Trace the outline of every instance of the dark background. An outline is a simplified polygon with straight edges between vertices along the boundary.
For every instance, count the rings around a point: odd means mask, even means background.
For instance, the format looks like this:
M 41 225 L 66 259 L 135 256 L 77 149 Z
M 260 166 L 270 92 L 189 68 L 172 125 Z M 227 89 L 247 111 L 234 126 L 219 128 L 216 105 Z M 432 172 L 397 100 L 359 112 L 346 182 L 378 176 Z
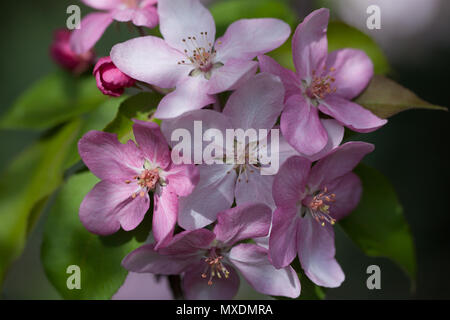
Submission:
M 376 151 L 366 158 L 365 162 L 375 167 L 389 178 L 396 189 L 414 238 L 417 258 L 417 280 L 413 287 L 405 274 L 391 261 L 381 258 L 368 258 L 337 228 L 337 258 L 346 274 L 347 279 L 340 288 L 328 290 L 328 299 L 405 299 L 416 298 L 433 299 L 450 298 L 450 232 L 448 131 L 449 116 L 447 112 L 420 110 L 411 110 L 392 117 L 386 126 L 374 133 L 368 134 L 360 138 L 376 144 Z M 412 90 L 424 99 L 437 105 L 450 106 L 450 36 L 450 2 L 443 0 L 388 0 L 335 0 L 320 2 L 333 4 L 332 12 L 333 18 L 342 19 L 374 37 L 384 50 L 392 67 L 390 77 Z M 51 42 L 53 30 L 65 24 L 67 6 L 78 2 L 74 0 L 2 1 L 0 5 L 1 18 L 0 85 L 1 95 L 0 116 L 22 91 L 42 76 L 57 68 L 48 58 L 48 47 Z M 0 297 L 12 299 L 37 299 L 60 298 L 45 278 L 39 257 L 40 238 L 44 218 L 40 221 L 30 239 L 22 257 L 13 265 L 6 279 Z M 38 132 L 0 131 L 0 167 L 4 168 L 23 148 L 38 137 Z M 106 55 L 112 44 L 129 38 L 125 27 L 117 34 L 116 28 L 109 28 L 97 49 L 98 55 Z M 365 27 L 366 9 L 369 4 L 379 4 L 382 10 L 382 29 L 369 32 Z M 374 263 L 381 267 L 382 290 L 369 291 L 366 286 L 366 267 Z M 320 4 L 313 1 L 293 0 L 293 5 L 298 10 L 300 19 Z

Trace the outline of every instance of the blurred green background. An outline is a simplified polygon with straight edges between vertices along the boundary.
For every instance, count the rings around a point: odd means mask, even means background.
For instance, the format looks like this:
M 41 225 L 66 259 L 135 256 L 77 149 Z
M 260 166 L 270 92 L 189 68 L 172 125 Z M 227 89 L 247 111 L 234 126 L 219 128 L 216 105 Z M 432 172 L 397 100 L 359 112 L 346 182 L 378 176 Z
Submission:
M 450 298 L 450 236 L 450 218 L 448 206 L 449 188 L 448 123 L 449 113 L 424 110 L 412 110 L 393 116 L 387 125 L 377 132 L 357 137 L 376 144 L 376 151 L 364 161 L 375 167 L 388 177 L 396 189 L 414 238 L 417 258 L 417 281 L 413 287 L 403 272 L 389 260 L 381 258 L 368 258 L 337 228 L 337 258 L 346 274 L 346 280 L 341 287 L 327 291 L 327 298 L 338 299 L 369 299 Z M 418 1 L 348 0 L 320 1 L 292 0 L 292 5 L 299 17 L 298 22 L 313 9 L 320 5 L 331 5 L 333 18 L 340 19 L 372 35 L 385 51 L 392 68 L 389 76 L 431 103 L 444 106 L 450 106 L 449 83 L 450 63 L 448 59 L 450 51 L 450 2 L 443 0 Z M 21 92 L 42 76 L 57 68 L 49 58 L 48 53 L 54 30 L 65 25 L 67 6 L 78 1 L 29 0 L 25 1 L 2 1 L 0 5 L 2 16 L 0 23 L 3 44 L 0 56 L 2 104 L 0 110 L 0 115 L 4 113 Z M 32 233 L 23 255 L 12 266 L 2 289 L 0 297 L 8 299 L 56 299 L 60 297 L 46 279 L 39 257 L 39 250 L 45 214 Z M 0 130 L 0 167 L 4 168 L 23 148 L 39 137 L 39 133 Z M 131 37 L 124 25 L 120 30 L 110 27 L 96 49 L 98 56 L 106 55 L 113 44 Z M 365 28 L 366 9 L 369 4 L 377 4 L 382 8 L 382 29 L 370 31 Z M 382 276 L 382 290 L 368 290 L 366 286 L 366 268 L 373 264 L 380 265 Z M 82 6 L 83 15 L 89 10 Z

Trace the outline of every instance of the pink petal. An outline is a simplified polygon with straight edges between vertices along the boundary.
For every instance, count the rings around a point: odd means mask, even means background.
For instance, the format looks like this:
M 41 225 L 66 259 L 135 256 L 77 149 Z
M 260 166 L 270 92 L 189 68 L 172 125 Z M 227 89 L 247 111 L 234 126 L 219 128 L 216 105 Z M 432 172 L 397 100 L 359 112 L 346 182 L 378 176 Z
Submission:
M 329 54 L 327 60 L 326 65 L 327 71 L 334 67 L 335 71 L 330 71 L 330 75 L 335 78 L 334 86 L 337 88 L 336 94 L 341 97 L 350 100 L 358 96 L 368 85 L 373 75 L 374 71 L 373 63 L 364 51 L 353 49 L 342 49 L 340 50 L 334 51 Z
M 336 121 L 332 119 L 320 119 L 321 122 L 327 133 L 328 137 L 327 143 L 325 147 L 318 153 L 311 156 L 304 156 L 311 161 L 316 161 L 326 156 L 329 152 L 338 147 L 341 143 L 343 139 L 345 131 L 344 127 Z
M 293 156 L 286 161 L 280 169 L 278 174 L 275 177 L 273 188 L 273 195 L 275 203 L 279 207 L 284 207 L 288 208 L 295 207 L 299 200 L 303 199 L 306 185 L 311 166 L 311 162 L 307 159 L 300 156 Z
M 161 129 L 164 135 L 171 146 L 173 148 L 181 143 L 188 143 L 183 139 L 189 139 L 190 148 L 190 157 L 186 156 L 189 151 L 182 149 L 182 153 L 191 160 L 191 163 L 202 163 L 208 159 L 204 157 L 195 162 L 194 156 L 196 152 L 201 155 L 203 155 L 204 149 L 212 143 L 225 154 L 225 149 L 223 143 L 218 143 L 221 141 L 215 141 L 215 137 L 207 135 L 208 132 L 213 132 L 211 129 L 222 134 L 222 138 L 226 136 L 226 129 L 232 128 L 229 118 L 221 113 L 215 111 L 202 109 L 204 110 L 196 110 L 188 112 L 177 118 L 167 119 L 162 122 Z M 202 132 L 196 133 L 194 129 L 196 122 L 201 124 Z M 188 137 L 180 137 L 176 135 L 178 130 L 184 130 Z M 205 137 L 205 143 L 200 143 L 199 139 L 193 140 L 198 134 Z M 180 159 L 176 156 L 173 159 L 175 163 L 180 163 L 182 159 Z M 172 156 L 176 155 L 179 150 L 172 151 Z M 210 138 L 210 142 L 206 142 L 206 138 Z
M 230 59 L 225 65 L 214 71 L 213 70 L 212 76 L 208 83 L 209 89 L 208 93 L 213 94 L 231 90 L 234 90 L 239 87 L 243 84 L 256 73 L 257 69 L 257 63 L 254 61 Z
M 371 132 L 376 130 L 388 122 L 387 120 L 378 118 L 372 112 L 353 102 L 347 100 L 336 95 L 329 95 L 319 106 L 320 111 L 334 118 L 342 124 L 354 131 L 366 133 L 367 132 Z
M 306 79 L 311 78 L 313 71 L 321 71 L 325 63 L 328 48 L 327 37 L 327 29 L 329 17 L 329 9 L 322 8 L 310 13 L 297 28 L 293 37 L 292 44 L 293 58 L 296 69 L 301 79 Z
M 267 18 L 261 19 L 245 19 L 239 20 L 231 24 L 226 31 L 225 35 L 216 41 L 215 47 L 217 51 L 216 60 L 225 63 L 230 59 L 246 59 L 251 60 L 257 56 L 266 53 L 275 49 L 282 45 L 289 37 L 291 31 L 289 25 L 282 21 L 277 19 Z
M 215 221 L 218 213 L 230 208 L 234 200 L 234 193 L 236 177 L 236 172 L 232 169 L 234 165 L 228 165 L 215 164 L 211 165 L 199 165 L 200 180 L 193 192 L 189 196 L 180 198 L 179 217 L 178 222 L 181 227 L 187 230 L 192 230 L 200 228 L 210 224 Z
M 155 191 L 154 198 L 154 206 L 152 230 L 156 243 L 156 249 L 166 246 L 167 244 L 172 238 L 178 215 L 178 197 L 175 192 L 173 192 L 171 186 L 161 187 L 159 190 Z
M 343 176 L 352 171 L 356 166 L 366 155 L 374 150 L 374 145 L 363 142 L 348 142 L 335 149 L 324 158 L 318 161 L 311 170 L 308 184 L 312 190 L 318 190 L 335 179 Z
M 159 18 L 156 7 L 155 8 L 152 4 L 142 8 L 136 9 L 132 20 L 134 25 L 138 26 L 142 26 L 150 28 L 153 28 L 157 26 L 159 21 Z
M 135 79 L 141 81 L 164 88 L 172 88 L 176 86 L 178 82 L 187 77 L 190 71 L 190 67 L 177 63 L 186 58 L 183 54 L 167 45 L 162 39 L 151 36 L 140 37 L 115 45 L 112 49 L 110 55 L 113 62 L 122 72 Z
M 109 89 L 114 90 L 119 90 L 125 87 L 131 87 L 135 81 L 124 74 L 118 69 L 114 67 L 112 63 L 110 65 L 106 66 L 98 73 L 95 75 L 100 75 L 102 82 L 106 83 Z M 99 80 L 97 77 L 97 85 L 99 85 Z
M 288 142 L 299 152 L 308 156 L 313 155 L 321 151 L 326 146 L 328 138 L 327 133 L 320 121 L 317 108 L 315 107 L 301 95 L 295 95 L 288 99 L 284 110 L 281 116 L 281 120 L 280 124 L 282 133 Z
M 183 286 L 186 299 L 193 300 L 231 300 L 236 294 L 239 288 L 240 281 L 239 276 L 235 269 L 226 263 L 225 266 L 230 273 L 228 278 L 223 277 L 221 278 L 215 277 L 212 279 L 213 285 L 208 285 L 208 278 L 205 279 L 201 276 L 205 269 L 206 265 L 203 259 L 200 262 L 193 266 L 190 270 L 186 272 L 183 278 Z
M 115 8 L 122 4 L 122 0 L 81 0 L 84 4 L 95 9 L 100 10 L 110 10 Z
M 202 75 L 194 77 L 188 77 L 176 86 L 176 90 L 166 95 L 161 101 L 154 116 L 159 119 L 168 119 L 177 117 L 186 112 L 203 108 L 204 107 L 215 102 L 214 96 L 208 94 L 208 81 Z
M 193 254 L 200 250 L 205 250 L 209 248 L 212 242 L 216 238 L 215 234 L 211 231 L 207 229 L 197 229 L 192 231 L 184 231 L 176 234 L 166 247 L 158 249 L 158 252 L 165 255 L 182 255 Z
M 273 264 L 277 268 L 281 268 L 290 265 L 297 254 L 296 236 L 298 227 L 297 211 L 296 207 L 292 207 L 290 208 L 280 208 L 276 209 L 273 215 L 272 227 L 269 240 L 269 246 L 270 258 Z
M 187 269 L 200 258 L 198 254 L 194 253 L 174 255 L 163 255 L 156 251 L 153 244 L 149 244 L 140 247 L 126 256 L 122 262 L 122 266 L 129 271 L 140 273 L 151 273 L 163 275 L 179 274 Z
M 114 20 L 121 22 L 128 22 L 132 20 L 135 13 L 135 9 L 131 8 L 122 8 L 124 9 L 119 9 L 114 11 L 112 17 L 113 15 Z
M 250 203 L 261 203 L 266 205 L 273 209 L 275 208 L 275 204 L 272 196 L 272 186 L 274 179 L 274 175 L 261 175 L 261 173 L 253 168 L 247 165 L 246 173 L 240 175 L 237 181 L 236 185 L 235 194 L 236 204 L 239 205 Z M 250 170 L 254 170 L 253 174 Z
M 308 278 L 316 284 L 325 287 L 339 287 L 345 278 L 344 273 L 335 259 L 334 232 L 331 225 L 327 224 L 323 226 L 309 216 L 299 220 L 299 229 L 297 235 L 298 254 L 303 269 Z
M 269 249 L 269 243 L 270 233 L 269 236 L 264 237 L 256 238 L 253 239 L 255 243 L 256 244 L 261 247 L 268 249 Z M 270 255 L 269 258 L 270 260 Z
M 250 129 L 258 130 L 261 129 L 271 129 L 275 124 L 283 108 L 284 90 L 282 83 L 278 77 L 266 73 L 262 73 L 253 77 L 245 84 L 233 93 L 229 98 L 223 112 L 226 115 L 231 119 L 233 127 L 245 130 Z
M 145 215 L 149 208 L 150 204 L 149 194 L 144 194 L 144 197 L 139 195 L 133 200 L 129 199 L 130 204 L 124 203 L 120 204 L 118 210 L 120 210 L 118 213 L 120 224 L 123 230 L 128 231 L 134 230 L 142 221 Z
M 296 273 L 290 266 L 282 269 L 276 269 L 270 262 L 267 255 L 268 253 L 266 249 L 252 244 L 241 244 L 232 248 L 229 257 L 232 262 L 254 289 L 259 292 L 267 295 L 278 296 L 284 296 L 292 298 L 297 298 L 300 294 L 300 282 Z
M 173 295 L 169 286 L 169 282 L 167 278 L 158 277 L 152 274 L 144 274 L 129 272 L 125 281 L 118 291 L 114 295 L 110 300 L 173 300 Z
M 142 121 L 138 120 L 134 120 L 133 129 L 134 135 L 136 140 L 146 159 L 150 161 L 151 163 L 156 165 L 162 169 L 166 169 L 170 165 L 171 161 L 170 153 L 168 145 L 159 127 L 156 123 L 152 122 Z
M 166 41 L 171 47 L 176 48 L 182 52 L 186 49 L 188 49 L 182 39 L 188 39 L 188 37 L 195 37 L 201 42 L 201 32 L 207 33 L 207 41 L 204 41 L 206 46 L 208 43 L 213 43 L 215 38 L 215 25 L 214 20 L 210 12 L 197 0 L 160 0 L 158 3 L 158 12 L 160 20 L 160 31 Z
M 270 161 L 268 165 L 263 164 L 257 171 L 253 166 L 252 170 L 258 173 L 262 176 L 275 176 L 278 172 L 280 168 L 289 157 L 299 154 L 286 140 L 279 132 L 279 126 L 274 126 L 274 128 L 270 130 L 268 136 L 258 141 L 258 151 L 260 154 L 262 159 Z M 271 207 L 274 203 L 270 197 L 264 202 Z M 255 184 L 260 182 L 265 184 L 270 183 L 274 183 L 264 180 L 255 179 Z M 251 174 L 246 176 L 244 172 L 243 179 L 244 181 L 247 176 L 249 181 L 251 180 Z M 274 132 L 277 132 L 277 137 L 273 137 Z M 259 179 L 264 179 L 263 177 Z M 271 190 L 271 186 L 270 189 L 265 190 Z
M 93 174 L 103 180 L 115 181 L 124 183 L 127 180 L 131 180 L 138 172 L 142 167 L 144 163 L 144 157 L 133 141 L 129 141 L 125 144 L 121 144 L 118 140 L 115 134 L 97 131 L 90 131 L 83 136 L 78 143 L 78 147 L 79 153 L 83 161 Z
M 253 238 L 267 236 L 269 232 L 271 221 L 272 212 L 270 208 L 265 205 L 257 203 L 252 204 L 240 205 L 222 212 L 217 215 L 217 223 L 214 229 L 217 240 L 230 246 L 240 241 Z
M 334 193 L 336 195 L 336 199 L 330 207 L 330 214 L 333 218 L 337 220 L 341 220 L 353 211 L 357 206 L 360 200 L 362 192 L 362 186 L 361 181 L 357 175 L 351 172 L 327 184 L 327 187 L 330 193 Z
M 192 193 L 200 178 L 199 169 L 194 165 L 172 165 L 168 170 L 166 176 L 167 177 L 166 184 L 167 182 L 178 196 L 187 196 Z
M 285 99 L 288 99 L 291 95 L 301 94 L 301 84 L 296 74 L 291 70 L 284 68 L 280 65 L 274 59 L 270 57 L 265 55 L 260 55 L 262 56 L 258 56 L 259 64 L 261 72 L 266 72 L 274 75 L 280 77 L 283 83 L 285 90 L 286 94 L 285 95 Z
M 81 204 L 79 212 L 79 216 L 82 223 L 90 232 L 101 235 L 109 235 L 119 230 L 120 226 L 127 231 L 134 229 L 143 219 L 149 207 L 149 198 L 147 194 L 143 197 L 138 195 L 134 200 L 131 195 L 138 190 L 137 184 L 127 184 L 124 182 L 120 184 L 107 181 L 101 181 L 86 195 Z
M 156 5 L 158 2 L 158 0 L 142 0 L 140 4 L 142 6 L 140 7 L 145 7 L 151 5 Z
M 279 140 L 279 164 L 280 168 L 290 157 L 294 156 L 298 156 L 299 154 L 286 140 L 282 135 L 280 135 Z M 271 144 L 270 142 L 268 145 L 268 149 L 270 150 Z M 277 174 L 279 170 L 275 171 L 274 173 Z
M 89 51 L 96 43 L 101 37 L 105 31 L 107 27 L 111 24 L 113 20 L 110 13 L 98 13 L 94 12 L 87 15 L 83 18 L 81 22 L 80 29 L 75 29 L 72 34 L 70 42 L 73 51 L 77 54 L 82 54 Z

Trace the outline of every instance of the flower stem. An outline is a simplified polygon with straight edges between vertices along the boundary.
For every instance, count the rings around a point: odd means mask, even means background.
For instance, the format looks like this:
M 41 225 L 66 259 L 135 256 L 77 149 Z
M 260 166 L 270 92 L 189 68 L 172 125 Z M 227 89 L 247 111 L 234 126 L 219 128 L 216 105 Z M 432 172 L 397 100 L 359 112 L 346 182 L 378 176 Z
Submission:
M 181 285 L 181 277 L 178 275 L 169 275 L 168 278 L 170 287 L 172 291 L 174 299 L 177 300 L 183 300 L 184 298 L 183 291 Z

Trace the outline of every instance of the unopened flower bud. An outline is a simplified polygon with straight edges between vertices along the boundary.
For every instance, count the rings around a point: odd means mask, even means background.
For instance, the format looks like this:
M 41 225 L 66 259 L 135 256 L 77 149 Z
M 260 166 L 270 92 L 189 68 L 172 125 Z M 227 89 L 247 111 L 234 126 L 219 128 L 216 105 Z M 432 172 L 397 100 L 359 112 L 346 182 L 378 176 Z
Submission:
M 95 53 L 91 50 L 86 52 L 82 54 L 77 54 L 72 51 L 70 44 L 71 31 L 64 29 L 59 29 L 55 31 L 53 41 L 50 47 L 50 54 L 53 60 L 59 65 L 65 69 L 75 74 L 80 74 L 86 71 L 93 63 L 95 58 Z
M 95 66 L 93 73 L 96 77 L 97 85 L 103 94 L 115 97 L 118 97 L 122 95 L 124 91 L 124 88 L 130 87 L 134 85 L 136 80 L 128 76 L 121 71 L 115 66 L 110 57 L 101 57 Z

